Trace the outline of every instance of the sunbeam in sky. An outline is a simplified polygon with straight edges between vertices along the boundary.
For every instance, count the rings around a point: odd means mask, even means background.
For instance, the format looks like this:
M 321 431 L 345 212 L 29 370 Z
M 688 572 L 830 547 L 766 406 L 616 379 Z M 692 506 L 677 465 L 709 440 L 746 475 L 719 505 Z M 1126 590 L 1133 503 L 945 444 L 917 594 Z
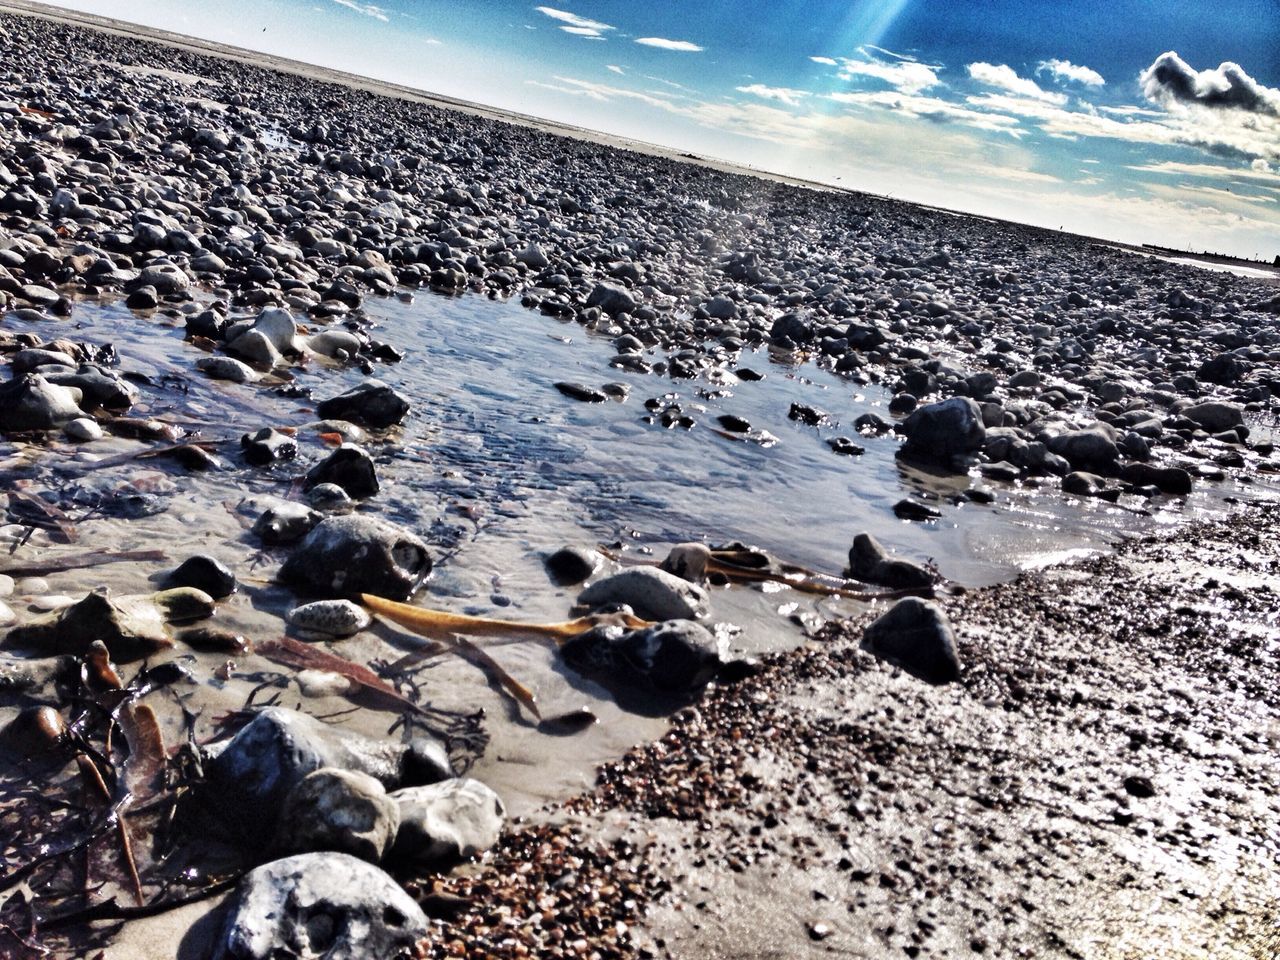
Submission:
M 627 5 L 612 0 L 451 2 L 444 0 L 210 0 L 68 0 L 65 6 L 415 86 L 424 90 L 784 174 L 936 205 L 1132 242 L 1150 242 L 1271 259 L 1280 239 L 1280 9 L 1273 0 L 1221 0 L 1212 4 L 1172 4 L 1141 0 L 1083 0 L 1055 5 L 996 0 L 981 5 L 928 0 Z

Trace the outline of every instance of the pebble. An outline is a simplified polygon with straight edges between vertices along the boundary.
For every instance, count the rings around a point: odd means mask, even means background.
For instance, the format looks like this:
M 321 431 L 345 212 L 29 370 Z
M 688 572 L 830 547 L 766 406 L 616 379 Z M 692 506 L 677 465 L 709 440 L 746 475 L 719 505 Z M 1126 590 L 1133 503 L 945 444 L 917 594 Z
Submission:
M 40 577 L 28 577 L 17 579 L 14 583 L 13 592 L 18 595 L 27 596 L 46 594 L 50 591 L 50 585 L 47 579 Z
M 7 627 L 16 622 L 17 618 L 15 613 L 9 605 L 0 599 L 0 627 Z
M 49 612 L 59 610 L 73 605 L 76 601 L 70 596 L 54 594 L 47 594 L 42 596 L 38 596 L 30 601 L 29 607 L 34 610 L 42 612 Z
M 369 627 L 372 618 L 364 608 L 347 599 L 314 601 L 294 608 L 288 613 L 288 622 L 298 630 L 337 637 L 349 637 Z
M 12 596 L 15 591 L 15 581 L 11 576 L 4 574 L 0 574 L 0 598 L 6 598 Z
M 80 442 L 89 442 L 99 440 L 104 436 L 102 429 L 94 419 L 81 417 L 71 420 L 64 425 L 63 432 L 70 439 Z

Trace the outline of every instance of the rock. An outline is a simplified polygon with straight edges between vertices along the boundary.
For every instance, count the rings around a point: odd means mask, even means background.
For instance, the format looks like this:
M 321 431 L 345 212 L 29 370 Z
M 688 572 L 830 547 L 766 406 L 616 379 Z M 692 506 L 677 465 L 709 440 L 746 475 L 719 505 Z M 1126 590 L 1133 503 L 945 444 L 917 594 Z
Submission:
M 204 592 L 214 599 L 222 599 L 234 593 L 238 585 L 236 577 L 223 563 L 211 556 L 202 554 L 190 557 L 168 575 L 168 582 L 175 586 L 192 587 Z
M 1065 458 L 1075 470 L 1094 470 L 1112 474 L 1119 455 L 1114 428 L 1107 424 L 1099 422 L 1085 429 L 1069 431 L 1052 438 L 1048 444 L 1049 451 Z
M 367 593 L 398 600 L 406 599 L 431 570 L 432 564 L 425 544 L 414 534 L 385 521 L 370 517 L 350 515 L 326 518 L 310 532 L 282 566 L 279 576 L 282 581 L 302 589 L 334 597 L 350 596 Z
M 701 584 L 706 581 L 708 567 L 712 559 L 711 551 L 706 545 L 696 542 L 674 545 L 658 569 L 692 583 Z
M 353 507 L 353 500 L 343 488 L 331 483 L 321 483 L 307 491 L 307 502 L 313 509 L 326 512 L 349 512 Z
M 274 307 L 265 309 L 254 322 L 251 330 L 259 333 L 268 340 L 279 354 L 283 355 L 297 352 L 298 331 L 296 323 L 290 313 L 284 309 Z
M 1094 474 L 1083 471 L 1073 471 L 1062 479 L 1061 487 L 1063 492 L 1070 495 L 1082 497 L 1102 497 L 1108 493 L 1104 479 Z
M 380 862 L 396 838 L 400 823 L 400 808 L 377 779 L 357 771 L 323 767 L 305 776 L 286 796 L 281 815 L 277 847 L 287 853 L 332 851 L 349 854 L 373 863 Z
M 390 795 L 399 808 L 399 830 L 390 854 L 395 861 L 433 868 L 447 867 L 480 854 L 497 842 L 505 821 L 505 808 L 501 800 L 489 787 L 474 779 L 458 778 L 431 785 L 397 790 Z
M 397 960 L 415 955 L 416 944 L 430 935 L 429 922 L 419 907 L 392 878 L 379 868 L 346 853 L 327 852 L 299 854 L 269 863 L 248 873 L 238 887 L 213 951 L 213 960 L 276 960 L 310 958 L 329 960 Z
M 296 458 L 298 446 L 294 437 L 271 428 L 262 428 L 255 433 L 242 435 L 241 446 L 244 458 L 250 465 L 263 466 L 283 460 Z
M 598 569 L 601 559 L 600 553 L 594 549 L 566 546 L 548 556 L 544 562 L 549 575 L 558 586 L 576 585 L 586 580 Z
M 834 453 L 844 456 L 859 456 L 865 454 L 865 447 L 846 437 L 836 437 L 827 439 L 827 443 Z
M 316 409 L 318 416 L 323 419 L 345 420 L 373 429 L 383 429 L 402 423 L 410 410 L 410 402 L 390 387 L 378 380 L 368 380 L 353 389 L 320 403 Z
M 265 334 L 255 329 L 250 329 L 238 335 L 225 346 L 228 352 L 241 356 L 264 369 L 269 370 L 283 363 L 283 357 L 279 351 Z
M 111 598 L 95 591 L 77 602 L 9 631 L 4 640 L 5 646 L 34 651 L 43 656 L 66 654 L 83 655 L 96 639 L 105 644 L 112 659 L 123 662 L 138 659 L 172 646 L 173 642 L 166 629 L 164 611 L 148 598 L 132 597 Z
M 810 426 L 816 426 L 826 423 L 829 419 L 826 413 L 811 406 L 795 402 L 791 402 L 787 415 L 789 419 L 803 423 Z
M 208 375 L 211 379 L 222 380 L 238 383 L 251 383 L 260 379 L 260 374 L 251 367 L 244 363 L 231 357 L 219 356 L 211 356 L 198 359 L 195 364 L 196 369 Z
M 349 637 L 369 627 L 372 617 L 361 607 L 347 599 L 314 601 L 294 608 L 288 615 L 288 622 L 299 630 L 336 637 Z
M 16 615 L 9 605 L 0 599 L 0 628 L 7 628 L 17 621 Z
M 593 289 L 587 300 L 587 307 L 598 307 L 605 313 L 611 316 L 634 313 L 637 307 L 636 299 L 624 288 L 609 283 L 597 283 Z
M 1120 478 L 1123 482 L 1136 486 L 1153 486 L 1165 493 L 1175 495 L 1186 495 L 1191 493 L 1193 488 L 1193 478 L 1187 470 L 1175 467 L 1158 467 L 1143 463 L 1132 463 L 1121 469 Z
M 257 519 L 251 531 L 267 545 L 280 545 L 296 542 L 309 534 L 322 520 L 321 515 L 304 504 L 282 500 L 267 508 Z
M 744 418 L 731 414 L 722 414 L 717 417 L 717 421 L 724 430 L 734 433 L 750 433 L 752 429 L 750 422 Z
M 931 589 L 934 577 L 923 567 L 909 561 L 892 558 L 879 542 L 869 533 L 860 533 L 855 537 L 849 552 L 849 576 L 863 582 L 887 587 L 896 590 L 915 590 Z
M 919 407 L 907 417 L 903 425 L 907 439 L 898 454 L 905 458 L 947 464 L 954 458 L 964 456 L 982 449 L 985 438 L 985 429 L 979 405 L 969 397 L 953 397 L 946 400 Z
M 889 610 L 868 626 L 864 634 L 863 645 L 869 652 L 895 663 L 913 675 L 932 684 L 945 684 L 958 679 L 960 669 L 953 632 L 945 612 L 934 603 L 915 597 L 907 597 L 896 602 Z
M 926 521 L 938 519 L 942 516 L 940 511 L 916 500 L 905 498 L 894 504 L 893 513 L 900 519 L 914 521 Z
M 723 641 L 702 625 L 686 619 L 659 622 L 640 630 L 630 630 L 614 626 L 602 626 L 570 639 L 561 645 L 561 654 L 570 666 L 609 685 L 645 685 L 665 694 L 685 695 L 697 691 L 716 676 L 725 663 L 726 650 Z
M 306 341 L 307 348 L 313 352 L 329 358 L 352 357 L 359 353 L 362 346 L 360 339 L 350 332 L 345 330 L 326 330 L 312 336 Z
M 1243 409 L 1239 404 L 1217 401 L 1210 401 L 1183 408 L 1180 413 L 1196 423 L 1209 433 L 1214 434 L 1233 429 L 1244 424 Z
M 30 373 L 0 385 L 0 431 L 7 432 L 54 429 L 69 421 L 86 417 L 79 405 L 83 397 L 81 391 L 51 383 L 42 375 Z
M 349 443 L 344 443 L 309 470 L 304 479 L 304 490 L 325 483 L 331 483 L 341 488 L 354 499 L 362 499 L 374 496 L 379 492 L 379 483 L 372 458 L 363 447 Z
M 79 442 L 91 442 L 101 439 L 104 435 L 102 429 L 94 419 L 82 417 L 70 421 L 64 425 L 63 432 L 69 439 Z
M 577 602 L 593 609 L 612 604 L 625 604 L 631 607 L 639 618 L 656 621 L 705 618 L 709 612 L 709 597 L 705 589 L 659 569 L 644 567 L 635 567 L 597 581 L 580 594 Z
M 74 371 L 54 372 L 52 367 L 45 375 L 49 383 L 79 391 L 81 396 L 79 405 L 86 410 L 101 407 L 117 410 L 126 410 L 134 403 L 138 396 L 136 388 L 113 371 L 96 364 L 80 364 Z
M 144 311 L 157 309 L 160 302 L 160 295 L 154 286 L 145 285 L 130 292 L 125 301 L 125 306 L 131 310 Z
M 407 745 L 398 741 L 371 739 L 294 710 L 272 707 L 261 710 L 231 739 L 211 746 L 205 765 L 210 808 L 253 843 L 272 836 L 285 798 L 308 774 L 325 767 L 367 774 L 388 789 L 431 782 L 448 772 L 447 757 L 442 757 L 439 745 L 423 737 Z
M 605 403 L 608 398 L 604 392 L 578 383 L 558 382 L 553 385 L 562 394 L 578 401 L 593 403 Z

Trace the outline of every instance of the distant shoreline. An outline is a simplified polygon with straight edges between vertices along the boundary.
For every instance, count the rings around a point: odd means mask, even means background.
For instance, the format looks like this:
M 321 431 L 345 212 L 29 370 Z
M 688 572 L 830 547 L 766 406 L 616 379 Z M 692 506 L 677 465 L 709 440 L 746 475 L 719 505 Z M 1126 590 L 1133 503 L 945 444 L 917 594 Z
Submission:
M 668 147 L 443 95 L 433 92 L 248 49 L 192 37 L 139 24 L 25 0 L 0 0 L 0 12 L 27 15 L 122 35 L 139 37 L 173 47 L 254 65 L 364 91 L 437 106 L 605 146 L 620 148 L 740 175 L 826 192 L 893 200 L 916 207 L 1038 230 L 1051 235 L 1066 235 L 1141 254 L 1180 257 L 1194 264 L 1240 265 L 1280 283 L 1280 267 L 1270 263 L 1215 254 L 1198 254 L 1146 245 L 1138 245 L 963 210 L 897 198 L 780 173 L 693 153 L 685 149 Z

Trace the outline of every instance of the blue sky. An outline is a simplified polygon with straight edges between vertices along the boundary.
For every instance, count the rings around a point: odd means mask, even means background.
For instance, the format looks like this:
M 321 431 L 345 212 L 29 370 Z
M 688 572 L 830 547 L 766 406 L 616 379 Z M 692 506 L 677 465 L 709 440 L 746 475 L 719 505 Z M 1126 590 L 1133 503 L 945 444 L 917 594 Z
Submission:
M 1280 5 L 1276 0 L 1030 2 L 941 0 L 631 3 L 614 0 L 550 0 L 546 5 L 493 0 L 67 0 L 66 6 L 373 76 L 457 97 L 788 174 L 917 201 L 1118 239 L 1271 258 L 1280 252 Z

